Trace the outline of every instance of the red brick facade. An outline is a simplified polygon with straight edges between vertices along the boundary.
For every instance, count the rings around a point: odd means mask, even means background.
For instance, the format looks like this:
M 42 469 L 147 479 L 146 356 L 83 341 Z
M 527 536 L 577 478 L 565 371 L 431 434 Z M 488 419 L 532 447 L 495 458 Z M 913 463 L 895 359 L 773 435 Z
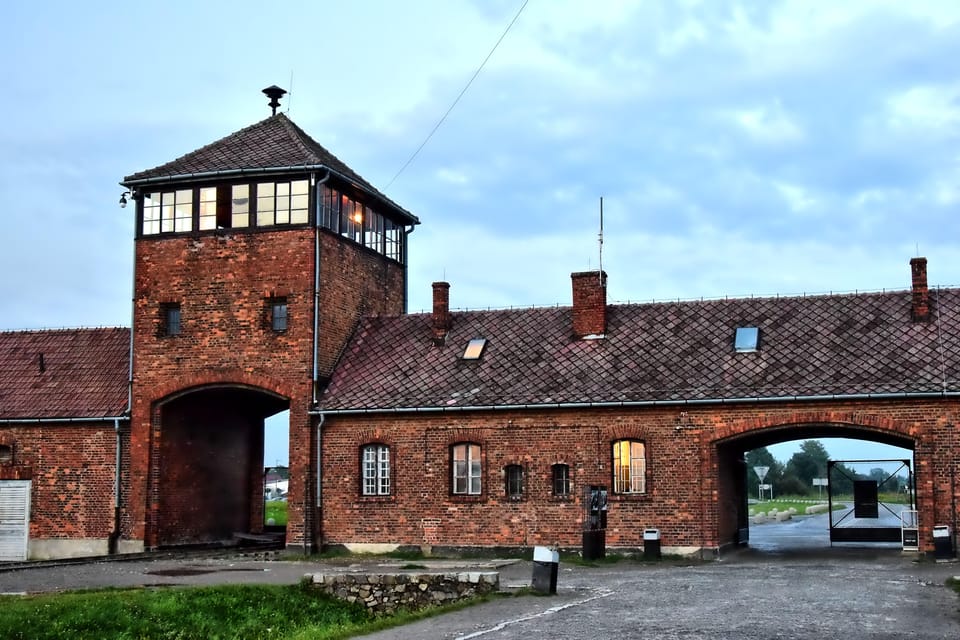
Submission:
M 579 547 L 583 525 L 582 489 L 590 484 L 611 486 L 611 446 L 617 439 L 638 439 L 646 444 L 646 492 L 641 495 L 610 495 L 606 544 L 615 547 L 640 548 L 644 528 L 658 527 L 665 549 L 714 551 L 735 543 L 743 502 L 736 480 L 744 450 L 788 439 L 839 436 L 876 440 L 914 449 L 922 544 L 929 548 L 933 523 L 953 523 L 951 474 L 960 449 L 954 427 L 959 405 L 954 401 L 924 402 L 879 402 L 746 404 L 726 406 L 504 411 L 368 416 L 328 416 L 324 424 L 323 494 L 326 507 L 321 530 L 326 544 L 361 545 L 372 543 L 449 547 L 522 547 L 541 544 Z M 454 496 L 451 491 L 450 445 L 459 442 L 475 442 L 482 446 L 482 495 Z M 390 446 L 393 494 L 368 498 L 360 494 L 360 446 L 376 442 Z M 524 492 L 519 500 L 506 498 L 503 469 L 512 463 L 524 467 Z M 557 463 L 570 465 L 572 486 L 569 497 L 556 497 L 551 491 L 551 466 Z

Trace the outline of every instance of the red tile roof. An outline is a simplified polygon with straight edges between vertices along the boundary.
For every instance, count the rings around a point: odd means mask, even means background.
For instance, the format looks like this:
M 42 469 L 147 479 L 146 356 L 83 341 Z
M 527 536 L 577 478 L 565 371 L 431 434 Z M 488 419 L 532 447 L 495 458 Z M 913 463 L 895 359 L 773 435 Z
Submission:
M 139 183 L 166 182 L 178 179 L 187 180 L 196 175 L 222 172 L 239 174 L 264 172 L 264 170 L 287 171 L 306 166 L 324 166 L 386 204 L 409 223 L 419 223 L 417 218 L 385 196 L 281 113 L 254 124 L 163 165 L 127 176 L 122 183 L 128 187 Z
M 911 292 L 610 305 L 604 339 L 580 340 L 573 338 L 570 307 L 499 311 L 452 313 L 452 327 L 443 347 L 436 347 L 431 339 L 431 315 L 366 318 L 354 334 L 319 402 L 327 410 L 475 407 L 579 403 L 674 402 L 874 394 L 960 392 L 960 289 L 931 290 L 932 322 L 911 323 Z M 732 347 L 737 326 L 755 326 L 760 328 L 760 351 L 738 354 Z M 487 337 L 487 346 L 479 362 L 460 359 L 470 338 Z
M 0 332 L 0 419 L 113 417 L 122 415 L 126 409 L 130 331 L 125 328 L 101 328 L 30 331 Z

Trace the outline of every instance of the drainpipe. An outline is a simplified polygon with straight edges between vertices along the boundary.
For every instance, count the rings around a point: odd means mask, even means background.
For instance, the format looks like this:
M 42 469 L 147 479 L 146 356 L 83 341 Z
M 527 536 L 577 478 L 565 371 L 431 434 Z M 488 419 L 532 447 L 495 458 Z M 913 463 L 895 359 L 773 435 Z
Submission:
M 323 529 L 322 482 L 322 430 L 325 420 L 325 414 L 320 411 L 317 426 L 317 437 L 316 498 L 315 498 L 318 515 L 316 526 L 317 530 L 317 551 L 320 552 L 323 548 Z
M 402 248 L 402 261 L 404 272 L 403 310 L 404 315 L 408 313 L 409 288 L 408 273 L 408 249 L 409 237 L 415 229 L 414 225 L 404 228 L 404 240 Z
M 120 418 L 114 418 L 115 442 L 115 468 L 114 491 L 114 523 L 113 530 L 110 534 L 108 540 L 108 554 L 113 555 L 117 553 L 117 549 L 121 526 L 121 507 L 120 503 L 121 495 L 121 439 Z
M 319 321 L 320 289 L 320 234 L 322 207 L 322 203 L 319 197 L 319 191 L 316 187 L 313 192 L 317 202 L 316 206 L 315 227 L 315 260 L 313 314 L 312 386 L 311 407 L 315 406 L 317 402 L 318 372 L 318 343 Z M 331 174 L 329 168 L 324 178 L 314 185 L 318 187 L 326 182 L 330 178 Z

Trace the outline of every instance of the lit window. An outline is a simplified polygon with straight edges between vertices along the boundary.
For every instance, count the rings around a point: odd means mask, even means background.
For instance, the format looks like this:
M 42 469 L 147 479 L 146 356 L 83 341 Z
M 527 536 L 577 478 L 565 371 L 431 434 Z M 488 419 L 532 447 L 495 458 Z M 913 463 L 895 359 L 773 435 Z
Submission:
M 249 197 L 250 187 L 246 184 L 240 184 L 231 186 L 231 219 L 232 227 L 248 227 L 249 223 L 250 201 Z
M 480 358 L 484 350 L 487 340 L 484 338 L 476 338 L 469 341 L 462 358 L 465 360 L 476 360 Z
M 452 490 L 455 495 L 481 495 L 481 447 L 476 444 L 463 443 L 455 445 L 451 448 L 452 468 Z
M 613 443 L 612 465 L 614 493 L 645 493 L 645 447 L 643 442 L 632 440 L 618 440 Z
M 383 495 L 389 495 L 391 491 L 390 474 L 390 448 L 385 445 L 374 444 L 363 446 L 362 451 L 362 494 L 366 496 Z
M 737 327 L 735 335 L 735 352 L 754 352 L 758 350 L 759 336 L 759 328 L 755 327 Z
M 571 491 L 570 478 L 570 469 L 568 465 L 564 464 L 554 464 L 552 467 L 552 491 L 554 496 L 569 496 Z
M 217 187 L 205 187 L 199 189 L 199 215 L 198 230 L 209 230 L 217 228 Z
M 523 469 L 521 465 L 512 464 L 505 467 L 505 482 L 506 496 L 510 499 L 520 499 L 523 495 Z
M 181 332 L 181 308 L 179 303 L 167 303 L 162 305 L 161 310 L 161 334 L 167 336 L 178 336 Z

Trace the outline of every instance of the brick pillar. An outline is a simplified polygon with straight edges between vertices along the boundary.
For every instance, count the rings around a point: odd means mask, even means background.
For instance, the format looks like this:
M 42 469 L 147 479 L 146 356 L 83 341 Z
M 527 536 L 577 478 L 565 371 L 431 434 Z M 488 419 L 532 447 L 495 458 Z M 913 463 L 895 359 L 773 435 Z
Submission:
M 449 296 L 449 283 L 443 282 L 433 282 L 433 292 L 432 334 L 435 343 L 442 344 L 450 327 Z
M 927 277 L 927 259 L 922 257 L 917 257 L 910 260 L 912 276 L 912 318 L 914 322 L 924 322 L 928 321 L 930 317 L 929 296 Z
M 606 320 L 606 273 L 602 271 L 571 273 L 573 293 L 573 332 L 578 338 L 593 335 L 598 336 L 605 334 Z

